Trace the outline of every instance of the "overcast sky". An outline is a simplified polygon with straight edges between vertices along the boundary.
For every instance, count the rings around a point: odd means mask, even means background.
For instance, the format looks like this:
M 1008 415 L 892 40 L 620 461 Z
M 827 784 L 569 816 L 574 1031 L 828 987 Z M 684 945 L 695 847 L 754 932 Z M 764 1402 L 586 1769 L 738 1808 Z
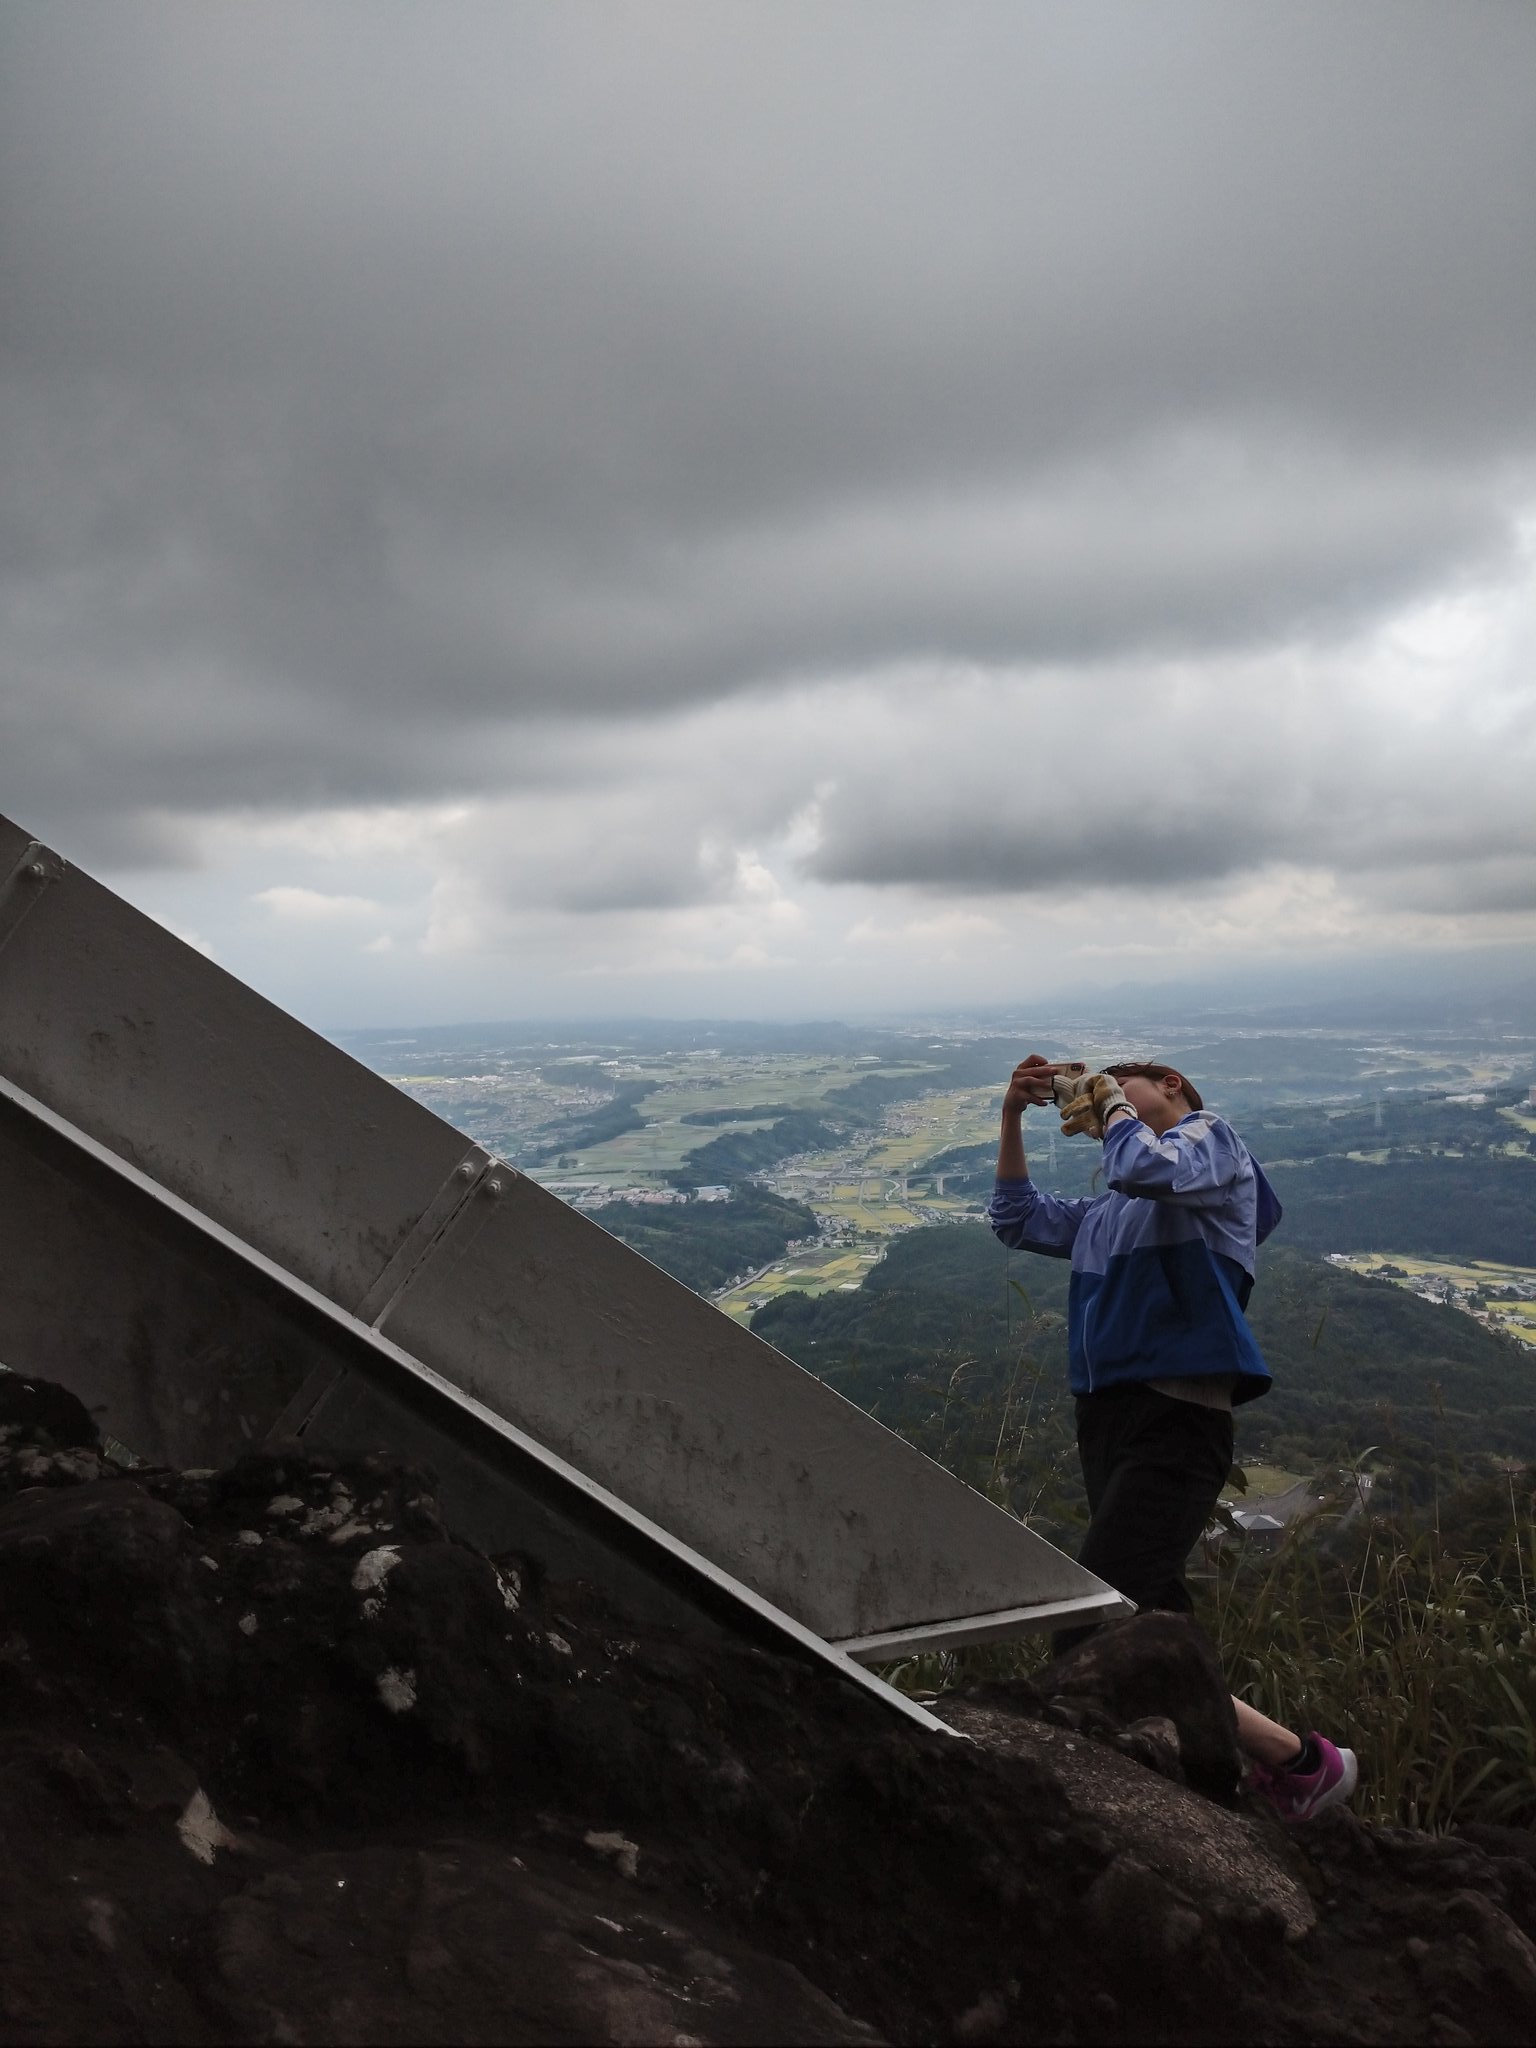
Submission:
M 10 0 L 0 28 L 0 458 L 0 808 L 314 1022 L 360 1024 L 548 1013 L 786 1014 L 1029 999 L 1059 986 L 1398 949 L 1536 945 L 1536 17 L 1526 0 L 1209 0 L 955 0 L 299 5 Z

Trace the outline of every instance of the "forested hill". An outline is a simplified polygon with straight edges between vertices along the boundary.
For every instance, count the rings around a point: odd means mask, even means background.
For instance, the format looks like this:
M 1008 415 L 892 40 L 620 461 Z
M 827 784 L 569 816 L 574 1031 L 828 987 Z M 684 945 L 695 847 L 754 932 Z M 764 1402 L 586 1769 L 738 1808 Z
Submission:
M 1521 1265 L 1536 1263 L 1536 1159 L 1505 1156 L 1425 1156 L 1375 1163 L 1334 1155 L 1303 1163 L 1284 1163 L 1268 1170 L 1285 1210 L 1284 1237 L 1290 1246 L 1319 1252 L 1335 1250 L 1391 1252 L 1464 1261 L 1479 1259 Z
M 731 1202 L 686 1204 L 675 1207 L 619 1202 L 608 1204 L 595 1220 L 684 1284 L 704 1294 L 782 1255 L 789 1243 L 817 1235 L 818 1221 L 810 1208 L 749 1184 L 736 1186 Z
M 1311 1105 L 1256 1112 L 1241 1122 L 1243 1136 L 1268 1173 L 1285 1208 L 1283 1243 L 1309 1251 L 1378 1251 L 1462 1261 L 1480 1259 L 1524 1265 L 1536 1259 L 1536 1138 L 1504 1112 L 1523 1098 L 1525 1087 L 1510 1085 L 1490 1092 L 1483 1103 L 1409 1097 L 1348 1109 Z
M 1288 1246 L 1263 1249 L 1248 1318 L 1276 1381 L 1272 1392 L 1247 1412 L 1247 1433 L 1283 1435 L 1356 1453 L 1368 1444 L 1402 1433 L 1449 1448 L 1536 1456 L 1536 1354 L 1451 1306 L 1432 1303 L 1383 1281 L 1351 1273 Z
M 1303 1251 L 1277 1246 L 1262 1251 L 1249 1319 L 1276 1381 L 1271 1393 L 1239 1412 L 1240 1453 L 1251 1458 L 1290 1450 L 1306 1459 L 1353 1452 L 1401 1435 L 1448 1448 L 1536 1455 L 1536 1356 L 1458 1311 L 1332 1266 Z M 921 1421 L 933 1408 L 933 1389 L 966 1360 L 965 1385 L 973 1395 L 1004 1386 L 1022 1352 L 1041 1373 L 1042 1393 L 1053 1398 L 1065 1390 L 1066 1263 L 1005 1250 L 985 1227 L 960 1225 L 913 1232 L 897 1240 L 857 1294 L 785 1295 L 757 1312 L 753 1330 L 893 1426 Z

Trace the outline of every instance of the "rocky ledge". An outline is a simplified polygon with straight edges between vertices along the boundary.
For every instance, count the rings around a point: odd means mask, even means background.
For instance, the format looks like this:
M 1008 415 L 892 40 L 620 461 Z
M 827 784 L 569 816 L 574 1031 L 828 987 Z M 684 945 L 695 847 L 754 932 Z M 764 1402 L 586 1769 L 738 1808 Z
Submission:
M 104 1456 L 89 1416 L 65 1389 L 7 1374 L 0 1378 L 0 1907 L 6 1931 L 0 2034 L 6 2043 L 284 2043 L 1403 2042 L 1530 2041 L 1536 2029 L 1536 1840 L 1508 1830 L 1434 1839 L 1333 1814 L 1294 1837 L 1243 1801 L 1219 1673 L 1187 1625 L 1159 1616 L 1124 1624 L 1029 1684 L 991 1685 L 940 1702 L 957 1736 L 923 1733 L 818 1667 L 713 1633 L 645 1628 L 584 1585 L 546 1582 L 536 1558 L 485 1558 L 443 1528 L 427 1472 L 385 1457 L 349 1461 L 278 1445 L 215 1473 L 124 1469 Z

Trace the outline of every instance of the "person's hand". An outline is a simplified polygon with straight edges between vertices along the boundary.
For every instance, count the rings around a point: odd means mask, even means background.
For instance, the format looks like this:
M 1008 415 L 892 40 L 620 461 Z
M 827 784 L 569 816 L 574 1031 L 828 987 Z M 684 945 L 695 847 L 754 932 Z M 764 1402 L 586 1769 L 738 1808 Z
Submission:
M 1032 1053 L 1015 1067 L 1004 1097 L 1004 1113 L 1022 1114 L 1027 1107 L 1040 1105 L 1052 1099 L 1054 1080 L 1057 1070 L 1043 1055 Z
M 1063 1134 L 1069 1136 L 1085 1133 L 1102 1140 L 1107 1119 L 1117 1109 L 1130 1107 L 1118 1081 L 1102 1072 L 1081 1076 L 1080 1091 L 1064 1109 L 1061 1127 Z

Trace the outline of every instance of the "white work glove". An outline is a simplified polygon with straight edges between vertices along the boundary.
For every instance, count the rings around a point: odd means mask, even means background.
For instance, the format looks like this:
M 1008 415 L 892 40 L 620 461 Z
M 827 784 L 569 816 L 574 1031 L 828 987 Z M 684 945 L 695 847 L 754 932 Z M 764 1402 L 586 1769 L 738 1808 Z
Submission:
M 1085 1084 L 1091 1077 L 1085 1062 L 1075 1062 L 1065 1071 L 1054 1073 L 1052 1077 L 1052 1092 L 1058 1108 L 1064 1113 L 1068 1106 L 1083 1090 Z
M 1102 1139 L 1108 1118 L 1118 1108 L 1129 1108 L 1127 1100 L 1118 1080 L 1102 1073 L 1086 1073 L 1079 1078 L 1077 1095 L 1064 1107 L 1061 1127 L 1063 1134 L 1069 1136 L 1085 1132 L 1097 1139 Z

